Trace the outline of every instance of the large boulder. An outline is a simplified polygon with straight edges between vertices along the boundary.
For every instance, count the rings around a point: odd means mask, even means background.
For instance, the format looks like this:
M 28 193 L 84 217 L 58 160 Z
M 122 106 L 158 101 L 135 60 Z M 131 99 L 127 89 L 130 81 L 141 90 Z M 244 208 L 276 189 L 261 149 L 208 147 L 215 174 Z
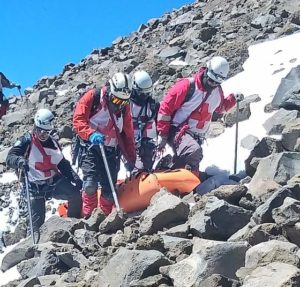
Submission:
M 282 132 L 285 126 L 286 125 L 299 117 L 299 112 L 294 110 L 290 111 L 283 109 L 281 109 L 277 112 L 266 121 L 263 125 L 268 135 L 281 135 Z
M 236 232 L 248 223 L 251 217 L 252 213 L 251 211 L 242 208 L 228 203 L 213 196 L 209 197 L 204 210 L 201 210 L 195 213 L 189 220 L 190 224 L 190 230 L 193 235 L 209 239 L 220 240 L 227 240 L 230 236 Z
M 108 263 L 99 274 L 98 286 L 101 287 L 117 286 L 124 287 L 129 286 L 130 283 L 135 280 L 140 280 L 147 277 L 159 274 L 159 267 L 170 264 L 170 263 L 164 255 L 158 251 L 152 250 L 128 250 L 124 248 L 120 248 L 116 255 L 110 259 Z
M 297 119 L 293 121 L 288 123 L 284 128 L 282 134 L 282 144 L 285 149 L 289 151 L 295 151 L 299 152 L 300 150 L 300 120 L 298 117 Z
M 256 209 L 251 219 L 251 221 L 257 224 L 268 223 L 274 223 L 274 220 L 272 216 L 272 211 L 276 208 L 280 207 L 283 203 L 286 198 L 289 197 L 299 200 L 300 198 L 300 188 L 299 184 L 292 185 L 286 186 L 285 186 L 275 192 L 262 204 Z
M 288 180 L 294 176 L 300 173 L 300 153 L 294 152 L 281 152 L 283 153 L 273 154 L 265 158 L 261 159 L 258 165 L 257 170 L 251 181 L 249 185 L 249 189 L 250 193 L 253 187 L 257 186 L 259 182 L 263 181 L 272 180 L 281 185 L 287 184 Z
M 300 110 L 300 99 L 299 95 L 300 87 L 299 79 L 300 71 L 300 66 L 299 66 L 292 68 L 285 78 L 282 79 L 280 84 L 272 101 L 272 106 L 277 107 L 281 107 L 287 109 L 296 110 Z
M 208 240 L 207 244 L 204 242 L 203 248 L 198 249 L 197 253 L 193 253 L 188 257 L 173 265 L 165 266 L 160 268 L 161 273 L 170 277 L 175 287 L 187 287 L 198 286 L 205 279 L 214 274 L 218 274 L 232 279 L 236 279 L 235 273 L 244 263 L 245 254 L 248 248 L 249 248 L 247 244 L 243 242 L 227 243 L 229 242 L 216 242 Z
M 249 157 L 245 160 L 245 170 L 247 174 L 248 175 L 252 177 L 254 174 L 256 170 L 257 166 L 256 166 L 252 164 L 252 160 L 258 158 L 263 158 L 268 156 L 273 153 L 276 153 L 283 152 L 283 148 L 281 142 L 281 141 L 268 137 L 264 137 L 254 148 L 250 153 Z
M 278 262 L 273 262 L 265 266 L 259 267 L 253 270 L 245 279 L 241 287 L 267 286 L 278 287 L 285 287 L 287 286 L 292 287 L 296 287 L 300 286 L 300 269 L 292 265 L 284 263 Z
M 151 200 L 150 205 L 142 214 L 140 222 L 140 233 L 144 235 L 145 234 L 151 234 L 160 230 L 164 227 L 168 227 L 172 223 L 183 223 L 187 220 L 189 212 L 189 205 L 176 196 L 163 189 L 153 196 Z

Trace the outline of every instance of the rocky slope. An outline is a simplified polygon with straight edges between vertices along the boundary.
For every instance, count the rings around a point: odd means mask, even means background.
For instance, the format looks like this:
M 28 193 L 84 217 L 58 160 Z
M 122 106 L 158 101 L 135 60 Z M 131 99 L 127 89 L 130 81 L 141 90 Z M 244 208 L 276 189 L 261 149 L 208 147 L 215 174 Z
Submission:
M 18 244 L 3 260 L 1 268 L 4 272 L 16 264 L 23 279 L 7 284 L 6 286 L 156 286 L 211 286 L 273 286 L 300 286 L 299 225 L 300 220 L 299 151 L 300 123 L 298 119 L 299 104 L 295 99 L 292 110 L 280 109 L 266 125 L 269 135 L 283 133 L 281 141 L 266 137 L 257 143 L 246 162 L 246 172 L 250 176 L 237 186 L 222 186 L 205 196 L 189 195 L 181 199 L 162 190 L 152 198 L 151 205 L 141 214 L 130 215 L 114 212 L 106 218 L 98 209 L 89 220 L 78 220 L 53 217 L 45 223 L 41 230 L 39 244 L 33 247 L 29 238 Z M 138 30 L 127 36 L 116 39 L 110 47 L 96 49 L 78 64 L 67 64 L 60 75 L 41 78 L 34 87 L 26 90 L 26 96 L 23 100 L 12 103 L 9 113 L 2 119 L 0 129 L 0 172 L 5 170 L 4 162 L 8 149 L 20 134 L 31 127 L 32 115 L 37 108 L 47 106 L 56 113 L 60 136 L 67 139 L 71 137 L 71 118 L 74 105 L 78 94 L 88 87 L 103 84 L 115 71 L 124 71 L 131 74 L 137 69 L 146 69 L 154 78 L 156 95 L 159 99 L 169 86 L 179 77 L 190 75 L 212 55 L 223 55 L 230 60 L 232 75 L 242 69 L 249 45 L 297 32 L 300 27 L 300 2 L 295 0 L 257 1 L 221 1 L 214 0 L 196 2 L 141 25 Z M 4 234 L 3 239 L 4 245 L 10 245 L 24 237 L 24 225 L 20 223 L 14 234 Z M 246 99 L 241 106 L 241 112 L 246 120 L 252 99 Z M 17 186 L 0 186 L 2 196 L 9 198 L 9 193 L 16 190 Z M 233 113 L 223 118 L 223 126 L 232 124 Z M 189 203 L 195 204 L 191 209 Z

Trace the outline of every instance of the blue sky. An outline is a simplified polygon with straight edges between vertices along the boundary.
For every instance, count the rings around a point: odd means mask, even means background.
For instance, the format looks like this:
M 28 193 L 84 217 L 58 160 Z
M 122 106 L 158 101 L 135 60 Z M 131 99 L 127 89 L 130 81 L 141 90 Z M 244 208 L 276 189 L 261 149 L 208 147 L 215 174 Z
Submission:
M 22 84 L 22 89 L 34 85 L 41 77 L 55 75 L 61 72 L 65 64 L 72 62 L 76 64 L 95 48 L 111 46 L 111 42 L 119 36 L 125 36 L 137 29 L 141 23 L 145 23 L 151 18 L 159 17 L 175 8 L 179 8 L 183 5 L 193 3 L 193 0 L 113 0 L 109 1 L 93 0 L 2 0 L 1 4 L 1 16 L 0 33 L 1 37 L 0 48 L 0 69 L 10 80 Z

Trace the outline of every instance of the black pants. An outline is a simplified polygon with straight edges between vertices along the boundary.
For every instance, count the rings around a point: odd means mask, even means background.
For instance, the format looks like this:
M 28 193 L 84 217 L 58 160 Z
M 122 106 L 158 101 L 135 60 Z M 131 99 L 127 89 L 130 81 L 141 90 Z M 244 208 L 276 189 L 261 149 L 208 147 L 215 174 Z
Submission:
M 174 144 L 173 142 L 171 145 L 174 152 L 173 163 L 172 169 L 183 168 L 189 166 L 193 172 L 194 171 L 199 172 L 199 165 L 203 157 L 202 147 L 201 146 L 202 142 L 201 142 L 197 140 L 189 134 L 185 132 L 182 136 L 178 143 Z
M 156 149 L 156 147 L 154 143 L 147 139 L 143 139 L 141 143 L 141 145 L 137 150 L 137 157 L 135 165 L 135 170 L 133 171 L 138 171 L 142 170 L 151 171 L 153 166 L 154 161 L 154 157 Z
M 113 197 L 112 192 L 106 170 L 104 164 L 100 149 L 98 146 L 94 146 L 85 152 L 82 158 L 82 162 L 81 166 L 83 174 L 83 189 L 87 194 L 91 195 L 97 192 L 98 184 L 99 182 L 101 186 L 101 195 L 107 199 L 113 201 Z M 113 183 L 116 184 L 117 180 L 117 176 L 120 168 L 120 155 L 116 148 L 110 147 L 105 147 L 105 152 L 111 175 Z
M 31 212 L 34 232 L 38 231 L 38 230 L 45 220 L 46 207 L 45 206 L 46 200 L 52 198 L 68 201 L 68 217 L 80 218 L 81 208 L 81 196 L 80 191 L 74 186 L 64 176 L 59 175 L 54 178 L 53 184 L 49 185 L 41 185 L 37 186 L 32 183 L 29 184 L 30 194 Z

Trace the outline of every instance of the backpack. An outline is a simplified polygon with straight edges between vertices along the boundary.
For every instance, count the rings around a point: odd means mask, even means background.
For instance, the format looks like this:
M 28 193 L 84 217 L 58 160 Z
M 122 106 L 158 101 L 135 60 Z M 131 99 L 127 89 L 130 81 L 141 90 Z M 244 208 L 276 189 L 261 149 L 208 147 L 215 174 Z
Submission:
M 80 137 L 76 134 L 74 130 L 73 131 L 73 137 L 71 147 L 71 164 L 75 166 L 77 159 L 78 161 L 78 168 L 81 164 L 81 160 L 85 145 L 84 144 Z M 92 114 L 97 108 L 100 102 L 101 93 L 101 89 L 97 87 L 96 86 L 95 91 L 91 110 Z M 87 91 L 85 91 L 81 93 L 77 99 L 76 103 L 79 101 Z M 76 104 L 75 105 L 76 108 Z
M 189 77 L 191 78 L 188 78 L 189 82 L 190 82 L 188 91 L 185 98 L 184 103 L 189 101 L 194 93 L 195 91 L 195 79 L 193 77 Z

